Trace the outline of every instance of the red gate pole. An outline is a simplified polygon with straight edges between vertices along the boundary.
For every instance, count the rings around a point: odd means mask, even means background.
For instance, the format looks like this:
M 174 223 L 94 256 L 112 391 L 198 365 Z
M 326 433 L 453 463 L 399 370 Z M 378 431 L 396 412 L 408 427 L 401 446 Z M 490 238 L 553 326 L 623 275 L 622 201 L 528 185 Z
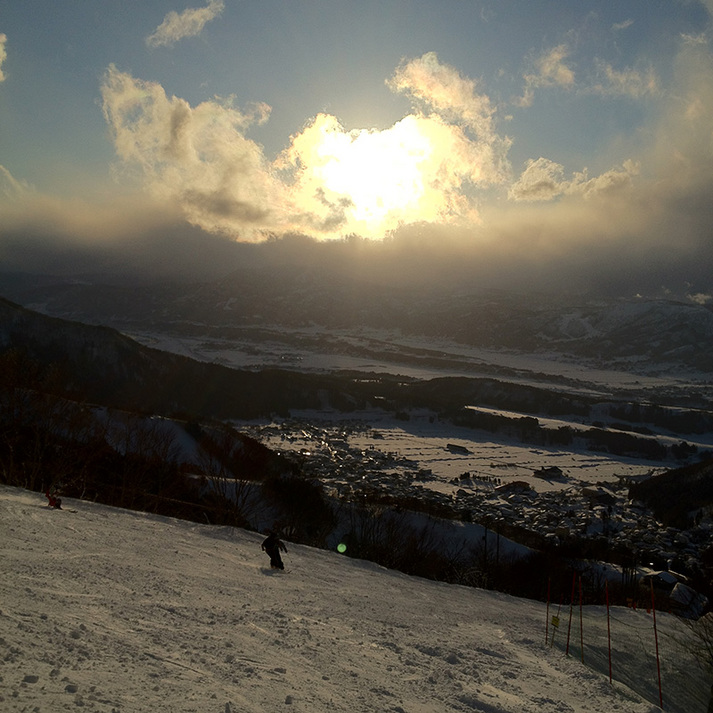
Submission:
M 573 611 L 573 607 L 575 591 L 576 574 L 573 570 L 572 589 L 570 603 L 569 619 L 566 649 L 566 655 L 569 655 L 569 649 L 571 628 Z
M 656 650 L 656 656 L 658 680 L 659 694 L 660 706 L 663 710 L 662 688 L 661 681 L 661 675 L 659 655 L 658 637 L 657 632 L 656 614 L 654 592 L 653 583 L 653 579 L 650 579 L 652 608 Z
M 560 600 L 557 611 L 557 615 L 553 617 L 553 633 L 550 644 L 550 647 L 553 648 L 555 635 L 555 631 L 558 629 L 559 625 L 560 618 L 559 617 L 563 600 L 563 595 L 561 595 Z
M 612 670 L 611 647 L 610 617 L 609 603 L 608 582 L 605 579 L 605 591 L 607 614 L 608 645 L 609 669 L 609 673 L 610 685 L 612 682 Z
M 583 612 L 582 607 L 583 603 L 582 598 L 582 581 L 580 575 L 579 580 L 579 597 L 580 619 L 580 644 L 581 658 L 581 662 L 584 663 L 583 638 Z

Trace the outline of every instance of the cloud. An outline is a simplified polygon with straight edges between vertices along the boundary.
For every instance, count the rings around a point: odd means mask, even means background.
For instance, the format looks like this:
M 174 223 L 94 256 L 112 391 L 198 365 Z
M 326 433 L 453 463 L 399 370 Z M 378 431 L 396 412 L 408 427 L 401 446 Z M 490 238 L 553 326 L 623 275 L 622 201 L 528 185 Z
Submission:
M 693 35 L 692 34 L 684 33 L 680 36 L 682 40 L 685 45 L 707 45 L 709 41 L 708 35 L 704 32 Z M 713 0 L 710 1 L 713 3 Z
M 151 194 L 179 206 L 191 223 L 243 239 L 259 239 L 269 234 L 301 231 L 329 238 L 352 233 L 378 237 L 408 221 L 477 221 L 477 212 L 469 192 L 479 187 L 502 184 L 509 176 L 507 152 L 511 142 L 494 131 L 493 114 L 488 98 L 475 92 L 474 84 L 430 54 L 400 66 L 389 86 L 408 95 L 428 111 L 416 109 L 387 129 L 345 131 L 336 117 L 320 113 L 292 138 L 289 147 L 272 162 L 265 157 L 262 147 L 246 137 L 249 128 L 268 119 L 270 107 L 260 104 L 239 111 L 231 101 L 212 100 L 192 107 L 183 99 L 167 96 L 160 84 L 139 80 L 113 66 L 107 71 L 102 88 L 104 116 L 111 129 L 121 168 L 138 176 Z
M 494 110 L 487 95 L 476 93 L 476 84 L 474 80 L 463 76 L 454 68 L 439 62 L 436 52 L 429 52 L 419 58 L 401 62 L 391 79 L 387 80 L 387 84 L 394 92 L 402 92 L 421 102 L 444 117 L 463 122 L 474 129 L 482 136 L 488 136 L 491 132 L 492 117 Z
M 3 82 L 6 78 L 5 74 L 3 73 L 2 66 L 7 56 L 6 46 L 7 38 L 5 34 L 0 33 L 0 82 Z
M 105 115 L 114 139 L 120 171 L 140 177 L 147 195 L 158 198 L 168 216 L 182 215 L 201 229 L 244 241 L 296 234 L 335 239 L 355 233 L 370 238 L 386 238 L 383 255 L 392 255 L 391 265 L 410 266 L 402 278 L 426 279 L 429 274 L 458 274 L 468 285 L 578 289 L 600 288 L 643 293 L 687 281 L 686 294 L 710 294 L 713 289 L 713 244 L 711 240 L 713 173 L 713 59 L 708 42 L 682 37 L 671 84 L 650 95 L 649 121 L 637 143 L 607 169 L 593 176 L 586 168 L 566 169 L 564 165 L 542 156 L 525 162 L 522 172 L 512 180 L 507 155 L 511 140 L 497 133 L 495 108 L 476 83 L 441 62 L 433 53 L 401 63 L 387 84 L 413 101 L 413 109 L 387 129 L 346 131 L 335 116 L 318 114 L 290 139 L 289 146 L 273 161 L 248 136 L 251 127 L 269 119 L 269 107 L 259 105 L 237 109 L 234 100 L 215 99 L 193 107 L 181 98 L 168 96 L 159 84 L 139 80 L 111 66 L 102 86 Z M 570 86 L 554 67 L 541 75 Z M 610 156 L 620 155 L 619 143 L 603 149 Z M 417 267 L 412 254 L 428 264 Z
M 291 145 L 280 158 L 280 168 L 291 171 L 293 178 L 291 193 L 293 204 L 302 208 L 303 225 L 326 231 L 338 229 L 377 237 L 407 222 L 446 222 L 464 220 L 477 221 L 477 212 L 464 195 L 466 184 L 473 186 L 494 180 L 492 159 L 481 143 L 471 140 L 460 127 L 446 122 L 437 116 L 408 115 L 387 129 L 345 131 L 334 116 L 321 114 L 299 134 L 293 138 Z
M 549 49 L 531 60 L 532 70 L 524 75 L 525 89 L 523 96 L 516 102 L 521 106 L 526 107 L 532 105 L 535 89 L 545 87 L 557 87 L 569 89 L 573 88 L 575 84 L 575 73 L 566 61 L 571 53 L 570 47 L 563 43 Z
M 653 114 L 636 154 L 616 167 L 590 178 L 585 169 L 568 175 L 562 165 L 544 158 L 528 161 L 509 191 L 509 203 L 489 206 L 482 211 L 482 227 L 477 231 L 486 255 L 502 254 L 501 267 L 516 277 L 557 288 L 571 286 L 648 293 L 667 287 L 677 294 L 710 294 L 713 286 L 713 242 L 709 228 L 713 221 L 713 205 L 710 200 L 713 188 L 713 56 L 707 43 L 682 38 L 670 86 L 656 94 Z
M 618 23 L 614 23 L 612 26 L 612 30 L 616 31 L 620 31 L 628 28 L 634 24 L 634 19 L 628 19 Z
M 212 231 L 236 234 L 242 231 L 245 238 L 252 238 L 254 231 L 273 227 L 279 217 L 273 214 L 283 202 L 279 185 L 273 178 L 260 146 L 246 137 L 245 132 L 252 125 L 267 121 L 270 108 L 263 104 L 256 104 L 243 111 L 232 106 L 232 99 L 207 101 L 192 108 L 184 99 L 167 96 L 160 84 L 138 80 L 110 65 L 101 88 L 104 116 L 112 131 L 116 153 L 127 170 L 135 169 L 152 195 L 181 207 L 189 221 Z
M 0 195 L 9 198 L 15 198 L 33 190 L 27 182 L 20 180 L 14 178 L 8 169 L 0 164 Z
M 528 160 L 524 169 L 517 181 L 512 184 L 507 196 L 514 201 L 550 201 L 562 195 L 580 196 L 586 198 L 591 198 L 597 195 L 624 190 L 632 185 L 632 178 L 638 174 L 640 168 L 638 164 L 630 160 L 625 161 L 621 167 L 612 169 L 590 179 L 586 168 L 580 172 L 576 172 L 570 180 L 564 179 L 564 166 L 548 159 L 541 157 L 536 160 Z
M 610 63 L 599 60 L 595 61 L 598 79 L 588 91 L 605 96 L 629 96 L 636 99 L 649 95 L 656 95 L 660 91 L 658 78 L 652 67 L 640 71 L 630 68 L 618 72 Z
M 12 196 L 12 200 L 0 202 L 0 238 L 16 234 L 35 237 L 41 241 L 55 241 L 59 244 L 80 244 L 99 243 L 125 235 L 133 228 L 152 221 L 159 223 L 167 221 L 167 212 L 158 205 L 136 196 L 120 199 L 115 196 L 105 202 L 61 199 L 32 190 L 25 190 Z
M 574 85 L 575 78 L 574 71 L 563 61 L 571 54 L 569 49 L 566 45 L 562 44 L 551 49 L 537 58 L 535 65 L 538 71 L 536 75 L 530 75 L 527 77 L 534 86 L 558 86 L 569 87 Z
M 189 8 L 180 13 L 173 11 L 169 12 L 156 30 L 146 38 L 146 44 L 150 47 L 169 46 L 182 39 L 199 35 L 207 23 L 221 14 L 224 9 L 224 0 L 209 0 L 208 6 L 199 8 Z
M 594 59 L 594 70 L 578 82 L 568 60 L 571 54 L 571 49 L 565 42 L 544 52 L 530 61 L 531 70 L 523 75 L 525 86 L 523 96 L 514 101 L 519 107 L 528 107 L 532 105 L 536 88 L 557 88 L 607 96 L 628 96 L 635 98 L 658 94 L 660 90 L 658 77 L 651 66 L 644 69 L 626 68 L 622 70 L 615 69 L 611 63 L 598 59 Z
M 501 182 L 509 173 L 507 154 L 511 144 L 511 140 L 496 133 L 493 119 L 495 111 L 488 96 L 478 92 L 475 81 L 462 75 L 454 68 L 440 62 L 435 52 L 429 52 L 419 58 L 401 63 L 387 84 L 393 91 L 404 93 L 445 122 L 462 127 L 470 134 L 479 147 L 478 174 L 481 181 Z
M 695 304 L 699 305 L 704 306 L 709 303 L 713 302 L 713 295 L 700 293 L 694 294 L 688 294 L 688 299 Z
M 171 206 L 145 195 L 119 195 L 115 192 L 89 201 L 80 199 L 60 199 L 33 191 L 26 191 L 7 201 L 0 201 L 0 266 L 7 271 L 53 274 L 113 274 L 122 279 L 131 274 L 143 275 L 153 280 L 167 275 L 194 279 L 225 274 L 236 267 L 240 258 L 230 248 L 232 243 L 217 235 L 212 235 L 186 223 L 184 217 Z
M 713 240 L 709 229 L 713 222 L 713 130 L 713 56 L 708 39 L 682 37 L 674 65 L 672 81 L 652 94 L 648 122 L 628 160 L 598 175 L 590 177 L 586 169 L 568 173 L 563 165 L 543 157 L 527 161 L 508 192 L 509 202 L 484 206 L 481 212 L 482 222 L 477 231 L 484 255 L 489 255 L 490 264 L 500 261 L 498 270 L 512 275 L 513 283 L 531 281 L 554 288 L 571 286 L 648 293 L 667 287 L 677 294 L 709 295 L 713 289 Z M 613 144 L 610 151 L 621 147 Z
M 278 166 L 292 175 L 291 200 L 303 213 L 294 223 L 318 229 L 381 236 L 409 222 L 478 222 L 478 214 L 470 193 L 480 187 L 502 184 L 509 177 L 510 167 L 506 156 L 511 142 L 494 130 L 494 110 L 487 96 L 477 93 L 475 82 L 462 76 L 453 68 L 440 62 L 434 52 L 421 57 L 402 62 L 387 84 L 393 91 L 407 94 L 414 103 L 414 110 L 387 129 L 345 131 L 335 116 L 320 114 L 292 139 L 290 147 L 278 158 Z
M 633 180 L 640 172 L 640 163 L 627 158 L 620 167 L 613 168 L 590 179 L 586 168 L 583 172 L 575 174 L 575 178 L 565 190 L 567 194 L 580 195 L 586 199 L 606 195 L 611 196 L 617 194 L 626 195 L 626 191 L 633 187 Z
M 657 173 L 671 185 L 691 185 L 710 181 L 713 177 L 713 90 L 713 54 L 708 42 L 682 37 L 681 49 L 674 62 L 674 75 L 660 114 L 651 159 Z
M 525 168 L 519 178 L 509 189 L 509 197 L 516 201 L 548 201 L 564 193 L 564 166 L 542 157 L 535 160 L 528 160 Z

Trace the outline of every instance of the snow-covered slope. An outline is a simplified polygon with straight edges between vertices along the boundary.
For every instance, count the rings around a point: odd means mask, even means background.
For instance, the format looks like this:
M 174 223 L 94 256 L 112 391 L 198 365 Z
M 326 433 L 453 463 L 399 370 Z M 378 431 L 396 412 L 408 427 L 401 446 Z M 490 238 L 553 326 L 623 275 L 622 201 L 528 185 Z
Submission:
M 0 711 L 51 711 L 152 712 L 249 713 L 282 711 L 313 713 L 347 711 L 351 713 L 538 712 L 648 713 L 659 709 L 652 617 L 645 612 L 615 609 L 612 618 L 614 684 L 609 683 L 606 647 L 606 612 L 600 607 L 585 607 L 583 622 L 585 666 L 581 661 L 578 611 L 573 618 L 571 656 L 565 656 L 568 610 L 563 610 L 554 646 L 545 645 L 546 605 L 491 592 L 421 580 L 329 552 L 288 544 L 287 572 L 272 572 L 260 548 L 261 534 L 145 515 L 80 501 L 65 501 L 65 511 L 48 510 L 38 493 L 0 487 Z M 672 616 L 658 614 L 664 710 L 689 713 L 706 710 L 708 681 L 680 640 L 687 629 Z

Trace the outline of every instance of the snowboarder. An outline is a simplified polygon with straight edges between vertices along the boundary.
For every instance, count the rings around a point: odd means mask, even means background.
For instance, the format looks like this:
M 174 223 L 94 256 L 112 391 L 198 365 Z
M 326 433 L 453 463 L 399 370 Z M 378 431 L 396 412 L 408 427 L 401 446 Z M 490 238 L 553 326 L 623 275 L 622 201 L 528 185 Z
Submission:
M 280 550 L 287 552 L 286 547 L 274 531 L 270 531 L 269 535 L 263 542 L 261 548 L 264 551 L 269 555 L 271 568 L 284 570 L 284 564 L 281 558 Z
M 57 496 L 57 491 L 55 490 L 50 491 L 49 487 L 45 493 L 48 500 L 48 507 L 58 509 L 62 509 L 61 504 L 61 498 Z

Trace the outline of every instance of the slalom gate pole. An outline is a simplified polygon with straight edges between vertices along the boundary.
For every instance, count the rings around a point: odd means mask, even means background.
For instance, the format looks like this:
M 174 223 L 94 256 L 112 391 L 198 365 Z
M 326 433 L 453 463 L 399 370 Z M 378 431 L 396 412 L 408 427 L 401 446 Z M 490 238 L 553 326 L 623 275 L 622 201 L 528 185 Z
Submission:
M 545 630 L 546 636 L 546 640 L 545 642 L 547 646 L 548 641 L 549 621 L 550 596 L 551 578 L 548 578 L 547 598 L 546 621 L 546 626 Z
M 552 619 L 553 632 L 550 644 L 550 647 L 553 648 L 555 635 L 556 630 L 559 628 L 560 620 L 560 616 L 561 607 L 563 599 L 563 595 L 561 595 L 560 601 L 557 612 L 557 615 L 553 616 Z
M 658 680 L 660 707 L 663 709 L 661 674 L 659 654 L 658 638 L 657 631 L 656 614 L 653 582 L 650 578 L 652 608 L 656 650 L 656 656 Z
M 605 581 L 605 593 L 607 613 L 608 647 L 609 673 L 610 685 L 612 682 L 612 669 L 611 646 L 610 617 L 609 600 L 608 585 L 608 581 Z
M 582 588 L 582 581 L 580 575 L 579 580 L 579 598 L 580 620 L 580 640 L 581 662 L 584 663 L 583 624 L 583 611 Z
M 572 585 L 572 589 L 570 601 L 569 619 L 568 628 L 566 650 L 566 655 L 569 655 L 570 636 L 572 620 L 575 589 L 576 575 L 573 570 Z

